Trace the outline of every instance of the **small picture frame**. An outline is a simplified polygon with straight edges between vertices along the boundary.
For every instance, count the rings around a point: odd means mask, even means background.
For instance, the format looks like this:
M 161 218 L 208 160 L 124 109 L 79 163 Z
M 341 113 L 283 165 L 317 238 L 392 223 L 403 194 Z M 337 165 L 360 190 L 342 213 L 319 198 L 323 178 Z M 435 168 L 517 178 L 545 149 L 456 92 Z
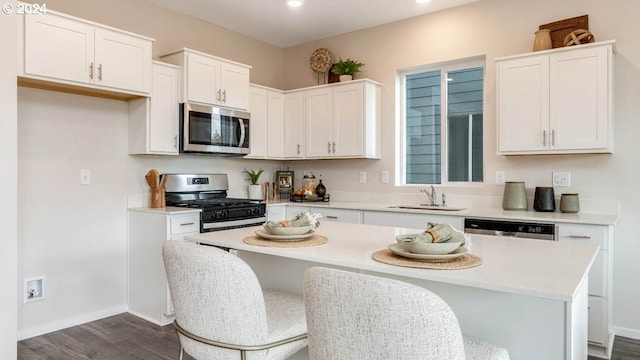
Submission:
M 277 193 L 280 194 L 292 194 L 294 191 L 294 171 L 276 171 Z

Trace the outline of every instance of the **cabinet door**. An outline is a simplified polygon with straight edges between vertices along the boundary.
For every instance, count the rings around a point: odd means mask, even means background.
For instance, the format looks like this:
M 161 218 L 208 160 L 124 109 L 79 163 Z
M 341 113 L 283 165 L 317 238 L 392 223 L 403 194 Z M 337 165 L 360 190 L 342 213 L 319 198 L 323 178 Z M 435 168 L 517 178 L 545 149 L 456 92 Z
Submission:
M 550 55 L 550 113 L 551 149 L 560 150 L 575 150 L 604 149 L 608 147 L 609 132 L 608 128 L 609 108 L 609 82 L 608 47 L 593 47 L 585 49 L 579 49 Z
M 220 104 L 225 106 L 244 110 L 248 110 L 249 104 L 249 77 L 250 72 L 248 68 L 241 66 L 222 62 L 220 66 Z
M 305 140 L 304 125 L 304 97 L 303 92 L 297 92 L 295 93 L 290 93 L 285 95 L 284 139 L 284 154 L 285 158 L 304 158 L 304 144 Z
M 267 134 L 268 126 L 268 90 L 252 86 L 250 88 L 250 111 L 251 115 L 250 124 L 250 145 L 251 151 L 248 157 L 253 158 L 265 158 L 267 153 L 267 145 L 268 138 Z
M 363 223 L 373 225 L 390 226 L 425 230 L 428 222 L 435 223 L 446 223 L 459 230 L 463 230 L 463 218 L 459 217 L 447 216 L 428 214 L 402 213 L 387 212 L 365 211 L 363 218 Z
M 284 93 L 273 91 L 269 91 L 267 95 L 268 97 L 268 112 L 267 141 L 267 158 L 281 159 L 284 155 L 284 120 L 285 116 Z
M 314 207 L 310 209 L 312 213 L 313 212 L 320 213 L 322 216 L 321 220 L 330 221 L 350 223 L 361 224 L 362 222 L 362 212 L 355 210 L 336 209 L 330 208 L 316 208 Z
M 178 155 L 179 97 L 179 81 L 180 71 L 178 68 L 154 64 L 153 67 L 153 81 L 152 94 L 150 100 L 149 136 L 149 149 L 151 153 L 162 153 Z
M 93 27 L 84 23 L 52 14 L 44 16 L 25 16 L 25 74 L 30 75 L 36 75 L 83 83 L 93 83 L 94 32 Z
M 333 137 L 335 144 L 334 156 L 363 156 L 364 154 L 364 87 L 364 83 L 340 85 L 333 89 Z
M 322 88 L 318 89 L 305 91 L 305 105 L 306 141 L 306 157 L 309 158 L 313 157 L 320 158 L 332 157 L 335 152 L 336 146 L 333 136 L 333 110 L 332 88 Z
M 549 67 L 548 56 L 532 56 L 528 57 L 501 61 L 497 65 L 497 96 L 499 143 L 498 152 L 510 152 L 544 150 L 548 148 L 549 124 Z
M 221 63 L 215 59 L 192 53 L 187 53 L 187 60 L 186 72 L 187 100 L 189 101 L 210 104 L 218 104 L 220 96 L 219 92 L 220 88 L 219 84 L 220 80 L 219 76 Z
M 151 93 L 151 69 L 152 61 L 150 41 L 107 29 L 95 28 L 95 80 L 96 84 L 113 88 L 147 93 Z

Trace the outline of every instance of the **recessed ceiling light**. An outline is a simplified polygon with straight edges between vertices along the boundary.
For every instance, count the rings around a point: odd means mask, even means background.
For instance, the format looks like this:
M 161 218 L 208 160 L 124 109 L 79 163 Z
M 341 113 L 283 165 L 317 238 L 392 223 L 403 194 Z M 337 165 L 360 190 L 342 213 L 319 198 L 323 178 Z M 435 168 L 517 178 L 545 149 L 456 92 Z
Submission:
M 302 5 L 303 3 L 303 1 L 301 0 L 288 0 L 287 3 L 288 6 L 293 7 L 298 7 Z
M 416 2 L 420 4 L 428 3 L 432 0 L 416 0 Z

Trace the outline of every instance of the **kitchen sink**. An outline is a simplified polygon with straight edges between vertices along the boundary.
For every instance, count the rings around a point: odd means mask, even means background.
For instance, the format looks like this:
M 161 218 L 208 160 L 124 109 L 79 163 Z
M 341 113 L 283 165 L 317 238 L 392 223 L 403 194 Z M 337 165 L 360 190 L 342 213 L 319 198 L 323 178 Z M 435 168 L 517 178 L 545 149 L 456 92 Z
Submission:
M 466 208 L 447 207 L 428 205 L 424 204 L 420 204 L 418 205 L 395 205 L 389 206 L 386 208 L 408 209 L 426 210 L 439 211 L 459 211 L 466 210 Z

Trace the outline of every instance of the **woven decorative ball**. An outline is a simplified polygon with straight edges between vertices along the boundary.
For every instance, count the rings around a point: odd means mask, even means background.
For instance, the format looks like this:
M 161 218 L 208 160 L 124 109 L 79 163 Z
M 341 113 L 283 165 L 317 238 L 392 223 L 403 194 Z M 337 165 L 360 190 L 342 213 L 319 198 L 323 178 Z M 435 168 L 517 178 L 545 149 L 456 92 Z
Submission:
M 310 58 L 310 66 L 313 71 L 319 73 L 323 73 L 327 71 L 332 66 L 333 60 L 333 55 L 328 49 L 324 48 L 320 48 L 315 50 L 312 54 Z
M 585 29 L 576 29 L 570 33 L 565 37 L 563 42 L 563 46 L 569 46 L 582 44 L 591 43 L 595 41 L 595 39 L 592 33 Z

